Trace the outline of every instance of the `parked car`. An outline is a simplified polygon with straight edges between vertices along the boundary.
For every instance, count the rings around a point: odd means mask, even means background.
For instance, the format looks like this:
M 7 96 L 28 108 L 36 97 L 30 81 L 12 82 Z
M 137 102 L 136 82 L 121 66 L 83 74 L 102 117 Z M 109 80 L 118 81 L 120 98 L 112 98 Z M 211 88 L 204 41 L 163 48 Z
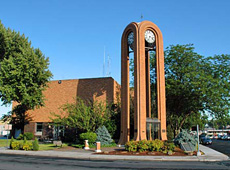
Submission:
M 206 137 L 202 137 L 200 140 L 200 143 L 206 145 L 211 145 L 212 144 L 212 140 L 210 138 Z
M 230 138 L 230 136 L 226 135 L 225 135 L 220 138 L 223 140 L 229 140 Z
M 216 135 L 214 135 L 214 139 L 218 139 L 218 136 Z
M 221 138 L 221 140 L 223 140 L 227 139 L 227 136 L 225 135 L 224 134 Z
M 208 135 L 209 138 L 212 139 L 215 137 L 212 135 Z
M 218 138 L 216 139 L 220 139 L 225 135 L 222 135 L 218 134 Z

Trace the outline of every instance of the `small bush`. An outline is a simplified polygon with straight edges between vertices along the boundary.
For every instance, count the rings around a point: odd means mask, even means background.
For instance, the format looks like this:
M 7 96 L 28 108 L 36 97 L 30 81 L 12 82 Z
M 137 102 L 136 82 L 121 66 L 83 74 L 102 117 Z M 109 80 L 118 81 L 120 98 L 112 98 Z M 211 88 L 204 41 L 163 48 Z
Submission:
M 20 141 L 19 142 L 19 149 L 22 150 L 23 150 L 23 148 L 24 142 Z
M 24 135 L 24 139 L 23 144 L 27 143 L 27 140 L 25 136 Z
M 12 144 L 15 140 L 12 135 L 10 142 L 10 149 L 12 149 Z
M 137 147 L 138 141 L 130 141 L 126 143 L 125 146 L 125 150 L 129 151 L 130 152 L 136 152 L 137 151 Z
M 23 140 L 24 138 L 23 134 L 21 134 L 15 139 L 19 140 Z
M 24 138 L 25 136 L 27 140 L 32 140 L 34 137 L 33 133 L 29 132 L 25 132 L 24 134 Z
M 168 151 L 172 151 L 172 153 L 175 149 L 175 147 L 174 143 L 169 142 L 165 141 L 164 144 L 164 150 L 168 152 Z
M 188 143 L 189 147 L 190 145 L 192 149 L 192 151 L 196 151 L 197 140 L 197 136 L 193 135 L 192 135 L 186 130 L 182 130 L 175 139 L 174 141 L 176 145 L 181 146 L 182 143 Z
M 36 137 L 35 140 L 33 142 L 33 149 L 34 151 L 38 151 L 39 150 L 39 146 L 38 139 Z
M 12 149 L 15 150 L 19 150 L 20 148 L 20 142 L 18 141 L 13 141 L 11 145 Z
M 161 151 L 162 150 L 164 146 L 164 142 L 158 139 L 154 139 L 156 140 L 151 141 L 149 145 L 150 150 L 153 151 Z
M 137 145 L 137 149 L 139 152 L 148 151 L 149 147 L 149 141 L 146 140 L 142 140 L 138 142 Z
M 26 143 L 23 143 L 23 145 L 22 149 L 28 151 L 28 150 L 32 150 L 33 148 L 33 147 L 32 143 L 27 141 Z
M 20 134 L 18 138 L 16 139 L 19 140 L 24 140 L 25 137 L 27 140 L 32 140 L 34 137 L 33 133 L 29 132 L 25 132 L 24 134 Z
M 81 142 L 85 142 L 83 141 L 88 140 L 88 143 L 91 144 L 95 142 L 97 138 L 97 137 L 96 133 L 90 132 L 86 132 L 88 133 L 84 133 L 80 134 L 80 138 Z
M 113 141 L 110 134 L 109 133 L 105 126 L 101 126 L 103 127 L 99 127 L 96 131 L 97 139 L 95 139 L 99 142 L 101 142 L 101 145 L 107 145 L 112 143 Z

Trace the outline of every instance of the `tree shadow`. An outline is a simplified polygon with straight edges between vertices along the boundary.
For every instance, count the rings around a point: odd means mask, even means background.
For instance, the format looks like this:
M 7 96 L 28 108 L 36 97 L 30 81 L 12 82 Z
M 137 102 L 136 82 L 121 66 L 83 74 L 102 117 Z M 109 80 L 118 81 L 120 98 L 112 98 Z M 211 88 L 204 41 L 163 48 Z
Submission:
M 24 126 L 28 124 L 29 124 L 29 122 L 33 120 L 33 116 L 31 114 L 27 113 L 28 109 L 23 105 L 20 105 L 20 104 L 16 106 L 12 109 L 11 113 L 12 117 L 12 118 L 11 122 L 13 126 L 12 133 L 13 134 L 15 134 L 16 129 L 21 129 L 21 133 L 24 133 Z
M 98 99 L 99 98 L 105 98 L 104 100 L 108 102 L 113 102 L 114 94 L 113 95 L 114 90 L 113 79 L 111 78 L 99 78 L 95 79 L 79 79 L 79 81 L 77 87 L 77 92 L 76 96 L 79 97 L 84 100 L 94 101 Z

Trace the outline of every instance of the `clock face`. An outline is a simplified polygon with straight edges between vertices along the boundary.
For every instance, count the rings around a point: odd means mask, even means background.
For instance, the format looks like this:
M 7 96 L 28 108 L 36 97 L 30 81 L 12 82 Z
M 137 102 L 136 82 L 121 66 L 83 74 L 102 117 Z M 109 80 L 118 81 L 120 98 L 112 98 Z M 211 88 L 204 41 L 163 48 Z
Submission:
M 149 44 L 153 44 L 155 41 L 155 36 L 153 32 L 149 30 L 146 30 L 145 35 L 145 39 Z
M 128 35 L 128 39 L 127 37 L 129 47 L 133 50 L 134 37 L 134 33 L 132 32 L 131 31 Z

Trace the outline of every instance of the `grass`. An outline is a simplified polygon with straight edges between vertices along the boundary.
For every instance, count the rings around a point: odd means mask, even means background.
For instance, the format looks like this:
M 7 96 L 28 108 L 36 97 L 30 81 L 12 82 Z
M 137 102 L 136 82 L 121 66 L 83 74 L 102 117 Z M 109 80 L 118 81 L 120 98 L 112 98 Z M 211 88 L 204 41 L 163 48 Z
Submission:
M 51 150 L 59 148 L 62 148 L 57 146 L 56 146 L 53 144 L 39 144 L 39 150 Z M 1 139 L 0 142 L 0 147 L 6 147 L 7 145 L 7 139 Z M 66 147 L 68 145 L 64 143 L 62 146 L 62 147 Z M 23 142 L 23 140 L 14 140 L 16 141 Z M 10 139 L 8 139 L 8 146 L 10 143 Z M 33 142 L 33 140 L 29 140 L 29 142 Z
M 59 148 L 61 148 L 61 146 L 56 146 L 53 144 L 39 144 L 39 150 L 44 150 L 42 151 L 47 150 L 51 150 Z M 63 144 L 62 147 L 66 147 L 67 145 L 68 144 Z
M 84 144 L 75 144 L 72 143 L 68 145 L 76 148 L 84 148 Z M 116 143 L 112 143 L 107 145 L 102 145 L 101 148 L 106 147 L 115 147 L 118 145 Z M 89 147 L 92 148 L 96 148 L 95 144 L 89 144 Z
M 6 147 L 7 145 L 7 139 L 0 139 L 0 147 Z M 10 139 L 8 139 L 8 146 L 10 142 Z
M 39 144 L 39 151 L 51 150 L 59 148 L 61 148 L 61 147 L 53 145 L 55 144 L 50 143 L 48 144 Z M 84 148 L 84 144 L 75 144 L 71 143 L 67 144 L 68 143 L 63 143 L 62 147 L 71 146 L 77 148 Z M 1 139 L 0 142 L 0 147 L 6 147 L 7 145 L 7 139 Z M 103 145 L 100 147 L 112 147 L 116 146 L 116 143 L 113 143 L 109 145 Z M 91 144 L 90 147 L 91 148 L 95 148 L 95 145 Z M 10 143 L 10 139 L 8 139 L 8 146 Z M 15 140 L 18 141 L 23 142 L 23 140 Z M 32 142 L 32 141 L 33 140 L 29 141 Z
M 107 144 L 100 146 L 103 147 L 116 147 L 118 145 L 115 143 L 110 143 L 112 144 Z

